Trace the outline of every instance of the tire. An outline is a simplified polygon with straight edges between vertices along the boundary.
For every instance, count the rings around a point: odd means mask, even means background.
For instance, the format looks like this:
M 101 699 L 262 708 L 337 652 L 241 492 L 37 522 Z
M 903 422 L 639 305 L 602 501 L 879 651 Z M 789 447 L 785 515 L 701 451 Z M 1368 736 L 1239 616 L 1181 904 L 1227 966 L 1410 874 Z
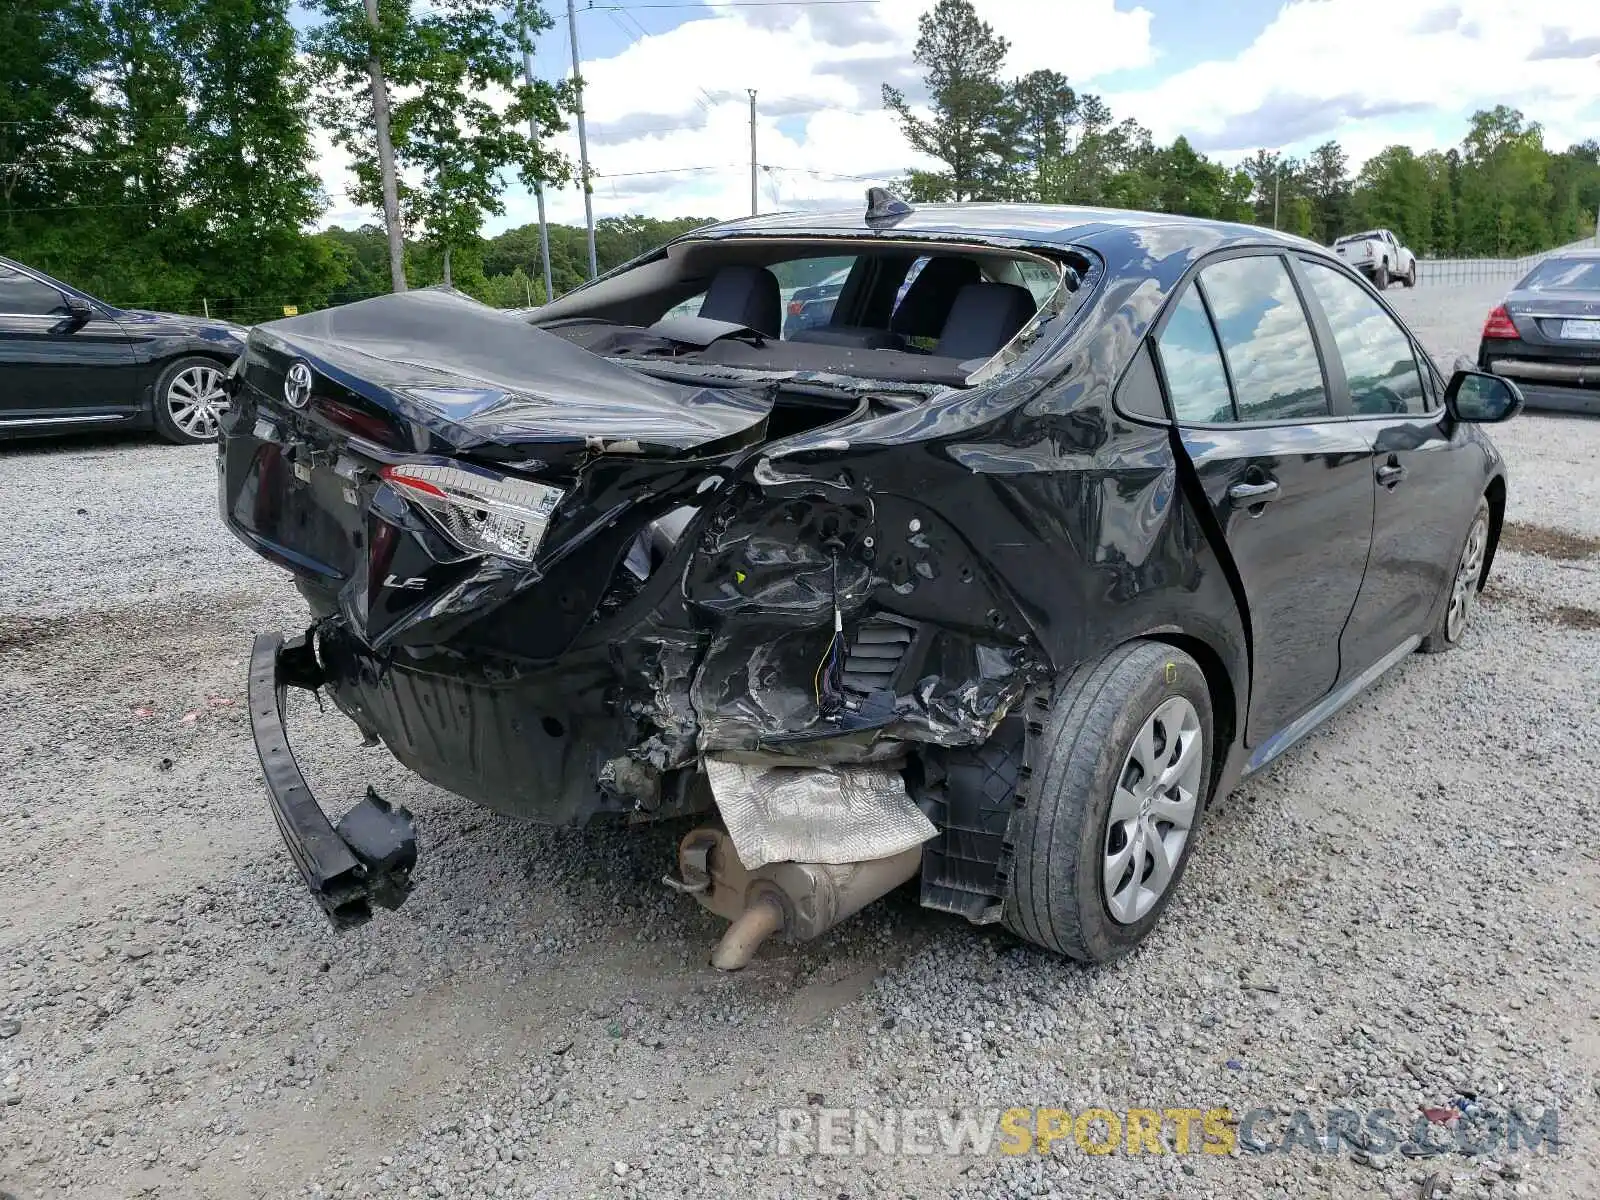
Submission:
M 1407 273 L 1403 278 L 1403 286 L 1409 289 L 1415 287 L 1417 282 L 1417 267 L 1415 259 L 1413 258 Z
M 1376 290 L 1382 291 L 1386 290 L 1390 279 L 1387 261 L 1383 260 L 1374 270 L 1373 283 Z
M 1422 653 L 1442 653 L 1456 647 L 1464 635 L 1483 584 L 1490 528 L 1490 509 L 1486 497 L 1480 499 L 1456 560 L 1456 569 L 1447 586 L 1448 590 L 1436 624 L 1418 647 Z
M 155 429 L 164 439 L 175 444 L 196 444 L 214 442 L 218 435 L 218 419 L 227 406 L 227 398 L 221 387 L 227 368 L 215 359 L 202 356 L 185 356 L 168 363 L 158 379 L 154 390 L 153 411 Z
M 1031 759 L 1033 786 L 1019 816 L 1004 921 L 1015 934 L 1042 947 L 1081 960 L 1107 963 L 1135 947 L 1157 922 L 1182 878 L 1211 788 L 1213 716 L 1209 690 L 1200 667 L 1185 653 L 1156 642 L 1139 641 L 1117 648 L 1100 661 L 1080 668 L 1059 684 Z M 1147 731 L 1160 738 L 1145 746 L 1144 757 L 1160 766 L 1180 756 L 1176 801 L 1148 796 L 1136 740 Z M 1143 839 L 1152 835 L 1167 852 L 1168 879 L 1159 890 L 1146 886 L 1158 876 L 1157 862 Z M 1127 860 L 1114 884 L 1104 879 L 1117 857 Z M 1187 830 L 1156 815 L 1163 812 L 1188 819 Z M 1130 818 L 1113 821 L 1113 798 Z

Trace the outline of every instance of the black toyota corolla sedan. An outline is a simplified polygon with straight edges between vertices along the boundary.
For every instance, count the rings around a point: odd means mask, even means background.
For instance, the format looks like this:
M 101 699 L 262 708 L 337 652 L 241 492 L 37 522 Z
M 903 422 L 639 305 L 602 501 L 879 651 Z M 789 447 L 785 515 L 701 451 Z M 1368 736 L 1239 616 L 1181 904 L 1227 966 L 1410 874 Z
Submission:
M 1447 378 L 1367 282 L 1313 243 L 1243 226 L 1120 211 L 976 205 L 910 207 L 875 191 L 866 211 L 757 217 L 694 231 L 516 322 L 443 292 L 391 296 L 255 328 L 223 414 L 221 508 L 234 533 L 293 576 L 312 618 L 304 637 L 259 636 L 249 666 L 252 721 L 275 816 L 303 876 L 338 925 L 405 898 L 417 852 L 411 815 L 370 792 L 332 826 L 295 766 L 282 719 L 286 687 L 323 688 L 366 737 L 432 782 L 497 811 L 549 824 L 701 817 L 681 841 L 669 883 L 731 921 L 712 962 L 741 967 L 766 937 L 808 938 L 916 876 L 922 902 L 1086 960 L 1113 959 L 1151 931 L 1183 874 L 1209 801 L 1273 761 L 1414 650 L 1443 651 L 1461 642 L 1494 553 L 1508 495 L 1503 461 L 1479 426 L 1518 411 L 1515 385 L 1474 371 Z M 776 267 L 813 256 L 853 259 L 828 323 L 785 337 Z
M 227 322 L 114 307 L 10 259 L 0 258 L 0 438 L 45 435 L 81 429 L 152 428 L 174 443 L 212 442 L 217 434 L 217 418 L 225 399 L 222 384 L 227 367 L 242 349 L 246 330 Z

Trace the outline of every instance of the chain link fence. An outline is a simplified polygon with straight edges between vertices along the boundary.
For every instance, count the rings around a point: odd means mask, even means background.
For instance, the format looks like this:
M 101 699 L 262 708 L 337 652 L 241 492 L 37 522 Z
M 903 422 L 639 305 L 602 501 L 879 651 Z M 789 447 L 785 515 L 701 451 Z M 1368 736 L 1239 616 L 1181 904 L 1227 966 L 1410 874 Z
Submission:
M 1513 281 L 1519 279 L 1543 259 L 1566 250 L 1593 248 L 1597 245 L 1597 237 L 1588 237 L 1568 245 L 1517 258 L 1417 258 L 1418 285 L 1454 285 L 1481 281 L 1502 280 Z

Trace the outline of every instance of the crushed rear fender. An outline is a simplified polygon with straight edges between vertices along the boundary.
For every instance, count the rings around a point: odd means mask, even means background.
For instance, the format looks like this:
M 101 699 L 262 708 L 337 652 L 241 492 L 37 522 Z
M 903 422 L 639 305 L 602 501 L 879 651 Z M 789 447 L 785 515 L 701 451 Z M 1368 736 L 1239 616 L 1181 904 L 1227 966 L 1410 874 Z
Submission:
M 697 386 L 654 379 L 446 294 L 412 293 L 256 328 L 236 375 L 221 442 L 221 509 L 232 530 L 293 574 L 313 613 L 312 639 L 328 693 L 345 713 L 419 775 L 495 810 L 558 825 L 611 817 L 651 818 L 710 807 L 699 764 L 707 754 L 767 763 L 893 764 L 988 743 L 1023 699 L 1072 664 L 1129 638 L 1192 625 L 1183 595 L 1207 590 L 1206 611 L 1232 610 L 1222 572 L 1196 564 L 1207 544 L 1182 501 L 1167 433 L 1106 424 L 1106 389 L 1132 346 L 1099 340 L 1085 353 L 1067 343 L 1054 364 L 918 402 L 819 386 Z M 444 463 L 560 493 L 529 561 L 469 550 L 395 482 L 393 471 Z M 1148 303 L 1142 293 L 1110 293 L 1099 304 Z M 1216 644 L 1240 647 L 1237 629 L 1219 628 Z M 312 380 L 303 393 L 290 386 L 298 363 Z

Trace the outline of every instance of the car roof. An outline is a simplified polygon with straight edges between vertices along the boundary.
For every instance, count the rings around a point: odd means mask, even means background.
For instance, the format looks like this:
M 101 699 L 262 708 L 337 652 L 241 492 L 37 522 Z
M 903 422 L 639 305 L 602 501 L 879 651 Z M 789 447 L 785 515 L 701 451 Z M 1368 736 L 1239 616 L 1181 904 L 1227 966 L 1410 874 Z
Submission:
M 1062 247 L 1133 235 L 1147 229 L 1192 230 L 1210 246 L 1268 241 L 1298 248 L 1321 249 L 1314 243 L 1297 236 L 1249 225 L 1162 213 L 1068 205 L 982 203 L 932 203 L 913 206 L 912 212 L 878 231 L 867 226 L 864 207 L 828 211 L 780 213 L 736 219 L 692 231 L 679 240 L 751 236 L 768 237 L 856 237 L 871 236 L 949 239 L 1047 247 Z

